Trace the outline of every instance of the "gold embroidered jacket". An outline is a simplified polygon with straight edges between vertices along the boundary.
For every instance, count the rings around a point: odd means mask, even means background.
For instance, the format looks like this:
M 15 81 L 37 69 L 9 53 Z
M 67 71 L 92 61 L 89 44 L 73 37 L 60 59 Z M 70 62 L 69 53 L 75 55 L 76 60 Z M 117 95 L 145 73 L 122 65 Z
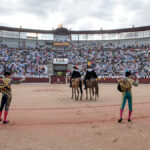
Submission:
M 0 91 L 2 94 L 2 95 L 6 94 L 11 98 L 12 97 L 11 90 L 11 84 L 18 84 L 22 82 L 23 81 L 15 81 L 8 78 L 2 78 L 4 79 L 0 79 Z
M 139 82 L 137 78 L 135 82 L 133 79 L 125 78 L 124 78 L 118 81 L 119 82 L 121 87 L 123 91 L 124 92 L 129 91 L 127 92 L 131 92 L 132 85 L 137 86 L 138 86 Z

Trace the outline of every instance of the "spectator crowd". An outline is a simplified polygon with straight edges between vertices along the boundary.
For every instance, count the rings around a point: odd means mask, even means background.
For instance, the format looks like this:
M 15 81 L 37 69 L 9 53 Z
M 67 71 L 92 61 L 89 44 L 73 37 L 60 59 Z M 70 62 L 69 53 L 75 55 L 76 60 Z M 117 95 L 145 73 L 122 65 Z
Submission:
M 26 75 L 30 77 L 48 77 L 48 72 L 47 65 L 52 63 L 54 58 L 68 58 L 68 63 L 74 64 L 79 66 L 80 71 L 84 74 L 88 62 L 92 62 L 94 68 L 98 75 L 98 76 L 105 77 L 117 77 L 124 76 L 125 71 L 130 70 L 134 73 L 136 73 L 139 77 L 144 78 L 149 77 L 150 79 L 150 48 L 146 47 L 137 48 L 133 48 L 123 49 L 119 48 L 111 50 L 109 49 L 103 49 L 98 46 L 91 43 L 91 45 L 89 46 L 83 44 L 81 45 L 71 45 L 70 48 L 66 49 L 58 50 L 51 50 L 29 49 L 25 49 L 17 50 L 19 49 L 0 48 L 0 74 L 2 74 L 4 70 L 5 69 L 9 69 L 13 71 L 15 77 L 18 77 Z

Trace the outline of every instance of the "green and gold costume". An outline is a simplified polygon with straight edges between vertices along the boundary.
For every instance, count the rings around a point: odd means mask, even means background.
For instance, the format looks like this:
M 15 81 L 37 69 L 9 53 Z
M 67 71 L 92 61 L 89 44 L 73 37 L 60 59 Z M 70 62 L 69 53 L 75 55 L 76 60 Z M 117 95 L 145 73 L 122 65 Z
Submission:
M 127 99 L 128 101 L 129 110 L 132 111 L 132 92 L 131 91 L 132 85 L 137 86 L 138 86 L 139 82 L 138 83 L 138 79 L 135 81 L 131 79 L 127 78 L 123 78 L 125 79 L 121 79 L 119 82 L 123 92 L 122 95 L 122 100 L 121 109 L 124 109 Z

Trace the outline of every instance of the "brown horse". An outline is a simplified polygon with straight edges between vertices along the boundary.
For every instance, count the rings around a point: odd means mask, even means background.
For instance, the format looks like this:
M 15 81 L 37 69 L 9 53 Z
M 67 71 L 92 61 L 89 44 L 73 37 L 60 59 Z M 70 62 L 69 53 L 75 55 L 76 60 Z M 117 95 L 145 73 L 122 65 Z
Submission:
M 89 87 L 90 99 L 91 101 L 95 95 L 95 102 L 96 100 L 99 96 L 99 94 L 98 81 L 94 78 L 89 79 L 91 80 L 85 81 L 87 82 L 86 95 L 86 99 L 88 99 L 88 89 Z
M 73 79 L 72 82 L 72 98 L 73 100 L 75 94 L 75 99 L 78 100 L 79 96 L 79 87 L 80 89 L 80 94 L 81 92 L 80 99 L 81 101 L 82 99 L 83 94 L 82 85 L 82 80 L 79 78 L 75 78 L 77 79 Z

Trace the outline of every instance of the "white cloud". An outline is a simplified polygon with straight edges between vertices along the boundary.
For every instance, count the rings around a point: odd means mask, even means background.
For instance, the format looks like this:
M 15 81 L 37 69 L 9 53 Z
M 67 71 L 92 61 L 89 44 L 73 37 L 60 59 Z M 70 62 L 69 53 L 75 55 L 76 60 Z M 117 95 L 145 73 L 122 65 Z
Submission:
M 98 0 L 100 1 L 94 0 L 41 0 L 0 0 L 0 25 L 3 25 L 15 27 L 19 27 L 20 25 L 25 28 L 45 29 L 49 29 L 56 28 L 61 22 L 65 27 L 70 28 L 73 30 L 85 30 L 100 29 L 101 27 L 104 29 L 111 29 L 129 27 L 133 25 L 138 26 L 149 25 L 150 16 L 149 13 L 150 1 L 148 0 Z

